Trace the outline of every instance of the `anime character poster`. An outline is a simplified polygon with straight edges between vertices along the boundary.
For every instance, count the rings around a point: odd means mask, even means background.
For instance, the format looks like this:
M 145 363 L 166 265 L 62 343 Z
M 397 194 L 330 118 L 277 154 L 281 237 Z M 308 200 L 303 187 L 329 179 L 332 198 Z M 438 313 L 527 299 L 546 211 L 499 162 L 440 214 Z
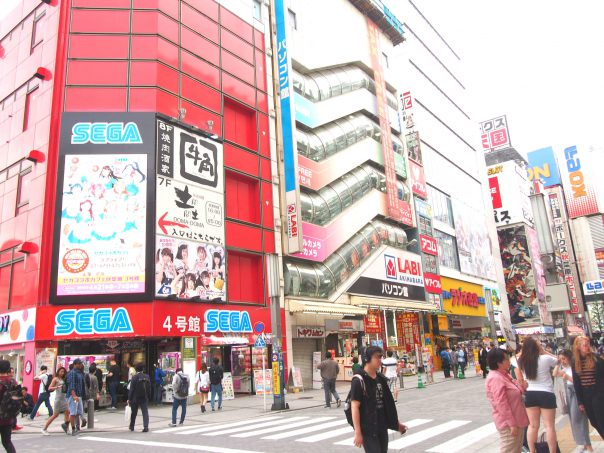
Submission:
M 526 229 L 523 225 L 498 230 L 499 241 L 510 314 L 512 324 L 518 324 L 526 322 L 540 323 L 539 303 L 534 272 Z
M 97 294 L 132 294 L 145 292 L 145 254 L 147 191 L 147 156 L 143 154 L 67 154 L 65 158 L 64 176 L 61 190 L 62 204 L 59 239 L 59 261 L 57 279 L 57 296 Z

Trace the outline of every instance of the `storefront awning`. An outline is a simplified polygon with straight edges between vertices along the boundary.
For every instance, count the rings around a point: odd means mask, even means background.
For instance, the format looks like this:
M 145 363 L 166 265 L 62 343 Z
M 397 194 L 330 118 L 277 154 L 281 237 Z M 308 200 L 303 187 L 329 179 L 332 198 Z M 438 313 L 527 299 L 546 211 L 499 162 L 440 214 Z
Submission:
M 367 309 L 353 305 L 324 302 L 320 302 L 296 300 L 289 299 L 289 309 L 290 313 L 302 313 L 300 312 L 315 313 L 338 314 L 345 315 L 364 315 L 367 313 Z
M 356 296 L 350 296 L 351 304 L 356 306 L 377 307 L 388 308 L 394 310 L 398 309 L 415 310 L 420 310 L 433 312 L 437 309 L 427 303 L 419 301 L 383 299 L 372 298 Z

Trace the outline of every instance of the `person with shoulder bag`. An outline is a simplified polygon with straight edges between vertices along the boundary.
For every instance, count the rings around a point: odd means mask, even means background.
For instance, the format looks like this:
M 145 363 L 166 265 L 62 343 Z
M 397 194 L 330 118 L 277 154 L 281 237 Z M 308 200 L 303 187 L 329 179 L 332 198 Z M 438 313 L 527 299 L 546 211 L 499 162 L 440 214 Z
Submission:
M 49 388 L 51 381 L 52 377 L 47 371 L 47 365 L 42 365 L 40 369 L 41 373 L 33 379 L 41 382 L 40 383 L 38 398 L 34 407 L 29 417 L 33 421 L 40 407 L 44 403 L 48 409 L 49 417 L 53 417 L 53 409 L 50 403 L 50 392 Z
M 204 413 L 206 412 L 206 404 L 208 400 L 208 396 L 210 389 L 210 377 L 208 369 L 206 363 L 202 363 L 201 368 L 196 375 L 196 384 L 197 390 L 200 395 L 201 412 Z
M 64 367 L 60 367 L 56 372 L 56 374 L 51 383 L 49 389 L 55 392 L 54 407 L 54 411 L 53 416 L 48 419 L 42 431 L 42 434 L 49 435 L 48 429 L 52 422 L 62 414 L 64 415 L 64 422 L 61 426 L 65 433 L 67 433 L 70 419 L 69 416 L 69 409 L 66 392 L 67 392 L 66 385 L 66 379 L 67 371 Z
M 177 368 L 172 382 L 173 388 L 172 422 L 168 425 L 172 427 L 176 426 L 177 411 L 179 406 L 181 407 L 181 416 L 179 425 L 183 425 L 185 420 L 190 383 L 189 376 L 183 372 L 183 368 Z
M 224 374 L 224 371 L 222 367 L 219 363 L 219 359 L 216 356 L 213 360 L 213 363 L 209 370 L 209 374 L 211 395 L 210 403 L 212 412 L 215 410 L 214 404 L 215 400 L 215 396 L 218 395 L 218 410 L 222 410 L 222 397 L 223 391 L 222 382 Z
M 11 439 L 13 426 L 16 422 L 16 417 L 22 405 L 23 397 L 22 398 L 21 388 L 13 378 L 11 370 L 10 362 L 6 360 L 0 360 L 0 432 L 1 442 L 7 453 L 17 453 Z
M 598 432 L 600 436 L 604 439 L 604 360 L 592 351 L 589 338 L 585 336 L 580 336 L 575 339 L 573 346 L 573 383 L 577 398 L 579 409 L 586 414 L 591 424 Z

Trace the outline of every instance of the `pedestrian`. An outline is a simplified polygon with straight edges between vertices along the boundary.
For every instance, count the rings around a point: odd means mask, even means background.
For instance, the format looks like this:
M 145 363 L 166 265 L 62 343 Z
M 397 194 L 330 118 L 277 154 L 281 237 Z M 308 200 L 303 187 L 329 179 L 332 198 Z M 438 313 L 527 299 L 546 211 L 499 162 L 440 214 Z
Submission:
M 455 346 L 457 347 L 453 348 L 450 354 L 451 358 L 451 365 L 453 373 L 453 376 L 455 379 L 458 378 L 459 364 L 459 354 L 460 346 Z
M 393 394 L 395 402 L 397 401 L 398 395 L 398 360 L 393 357 L 393 351 L 388 350 L 387 353 L 387 357 L 382 362 L 382 372 L 388 380 L 388 384 L 390 389 Z
M 586 414 L 591 424 L 598 432 L 604 440 L 604 359 L 592 352 L 589 340 L 586 336 L 578 336 L 574 342 L 573 347 L 573 383 L 576 393 L 579 409 Z
M 488 352 L 484 344 L 481 344 L 479 352 L 479 362 L 480 368 L 482 372 L 483 379 L 486 379 L 489 371 L 488 372 L 487 363 L 487 356 Z
M 208 396 L 210 388 L 210 377 L 206 362 L 203 362 L 200 369 L 196 375 L 196 387 L 200 397 L 201 412 L 204 413 L 206 412 L 206 404 L 208 400 Z
M 103 378 L 103 372 L 94 361 L 90 366 L 90 369 L 95 369 L 94 373 L 96 378 L 97 378 L 98 388 L 98 395 L 96 399 L 95 398 L 94 406 L 95 410 L 99 410 L 100 398 L 100 394 L 102 390 L 104 385 Z
M 23 404 L 20 411 L 22 417 L 29 415 L 32 413 L 34 406 L 33 396 L 29 393 L 28 392 L 28 388 L 23 386 L 21 390 L 23 399 Z
M 110 410 L 116 410 L 118 402 L 118 389 L 120 384 L 121 378 L 121 371 L 115 360 L 110 360 L 110 366 L 108 370 L 107 379 L 108 387 L 111 398 L 111 405 Z
M 443 348 L 440 353 L 441 361 L 445 379 L 447 379 L 451 377 L 450 373 L 451 365 L 451 357 L 450 357 L 448 348 Z
M 407 427 L 399 422 L 397 411 L 393 396 L 389 388 L 387 378 L 381 373 L 383 352 L 381 348 L 374 346 L 365 348 L 363 359 L 364 367 L 360 373 L 360 377 L 352 380 L 350 395 L 352 417 L 355 434 L 353 443 L 357 447 L 363 447 L 366 453 L 388 453 L 388 429 L 395 430 L 403 434 L 407 431 Z
M 218 395 L 218 410 L 221 410 L 222 406 L 222 398 L 223 390 L 222 383 L 224 372 L 223 368 L 219 363 L 218 357 L 213 358 L 213 363 L 210 367 L 209 372 L 211 395 L 210 403 L 212 411 L 215 411 L 215 396 Z
M 52 417 L 53 413 L 52 407 L 50 403 L 50 396 L 49 385 L 50 385 L 52 376 L 47 372 L 47 366 L 43 364 L 40 368 L 40 374 L 34 377 L 34 381 L 35 380 L 40 382 L 39 392 L 37 401 L 31 412 L 30 417 L 29 415 L 30 420 L 35 420 L 34 419 L 37 414 L 38 410 L 44 402 L 48 411 L 50 417 Z
M 557 358 L 545 352 L 541 344 L 531 337 L 527 337 L 524 342 L 518 362 L 519 368 L 528 384 L 525 396 L 525 404 L 529 418 L 528 439 L 528 445 L 531 452 L 535 451 L 541 417 L 543 417 L 550 453 L 556 453 L 557 445 L 557 438 L 555 428 L 556 399 L 553 387 L 552 369 L 557 363 Z
M 573 437 L 576 444 L 583 447 L 583 451 L 593 452 L 589 431 L 589 422 L 585 413 L 579 409 L 577 398 L 573 383 L 572 362 L 572 352 L 566 349 L 560 351 L 558 356 L 560 364 L 554 369 L 554 376 L 561 378 L 564 383 L 566 400 L 568 409 L 568 414 L 571 426 Z
M 465 376 L 465 370 L 467 366 L 468 362 L 468 352 L 465 345 L 460 348 L 458 348 L 458 367 L 461 371 L 462 376 Z
M 355 356 L 355 357 L 352 358 L 352 369 L 353 375 L 357 374 L 361 373 L 360 372 L 363 368 L 359 363 L 359 358 Z
M 130 431 L 134 431 L 135 423 L 139 408 L 141 409 L 143 420 L 143 428 L 142 432 L 149 432 L 149 419 L 148 404 L 151 393 L 151 383 L 149 375 L 145 374 L 143 364 L 137 364 L 135 368 L 136 373 L 131 377 L 127 403 L 131 408 L 131 416 L 129 428 Z M 183 414 L 182 420 L 184 420 L 184 416 Z
M 128 369 L 127 384 L 127 388 L 129 391 L 130 387 L 130 384 L 132 379 L 136 374 L 137 373 L 135 368 L 131 362 L 129 361 L 127 364 Z
M 325 408 L 331 408 L 331 394 L 336 399 L 337 407 L 341 406 L 341 400 L 336 390 L 336 380 L 339 373 L 339 366 L 332 357 L 332 353 L 328 351 L 325 356 L 327 358 L 317 365 L 317 369 L 320 370 L 321 377 L 323 381 L 323 385 L 325 397 Z
M 93 362 L 89 367 L 89 381 L 90 381 L 88 398 L 94 401 L 95 403 L 100 400 L 100 384 L 98 380 L 97 373 L 98 369 L 96 363 Z
M 503 349 L 493 348 L 487 355 L 487 361 L 491 372 L 488 377 L 485 384 L 487 396 L 492 407 L 493 420 L 500 436 L 500 453 L 520 453 L 523 447 L 524 429 L 529 423 L 526 410 L 522 400 L 523 386 L 513 380 L 509 372 L 510 365 L 510 357 Z
M 162 368 L 159 364 L 155 369 L 154 378 L 154 385 L 155 383 L 154 394 L 155 404 L 159 405 L 162 401 L 162 396 L 164 388 L 164 380 L 167 374 Z
M 181 415 L 179 425 L 183 425 L 185 420 L 187 405 L 187 401 L 189 394 L 190 381 L 189 376 L 184 373 L 182 368 L 177 368 L 172 382 L 173 392 L 172 422 L 168 425 L 172 427 L 176 426 L 177 411 L 180 405 L 181 409 Z
M 4 418 L 0 418 L 0 432 L 1 442 L 7 453 L 17 453 L 11 439 L 13 426 L 16 424 L 16 411 L 14 415 L 6 414 Z M 0 402 L 3 398 L 6 391 L 12 392 L 18 389 L 18 385 L 14 379 L 11 370 L 10 362 L 6 360 L 0 360 Z
M 64 367 L 60 367 L 57 371 L 56 374 L 51 383 L 49 389 L 55 393 L 53 413 L 53 416 L 48 419 L 42 431 L 42 434 L 49 435 L 48 429 L 52 422 L 62 414 L 64 415 L 64 423 L 61 425 L 66 434 L 68 433 L 68 426 L 70 419 L 69 408 L 67 400 L 67 391 L 66 378 L 67 372 Z
M 83 364 L 80 358 L 76 358 L 73 362 L 74 367 L 67 375 L 66 379 L 67 389 L 67 400 L 69 409 L 70 421 L 73 437 L 79 433 L 80 420 L 83 415 L 83 401 L 86 397 L 86 388 L 85 377 L 83 371 Z M 62 428 L 67 432 L 65 427 Z

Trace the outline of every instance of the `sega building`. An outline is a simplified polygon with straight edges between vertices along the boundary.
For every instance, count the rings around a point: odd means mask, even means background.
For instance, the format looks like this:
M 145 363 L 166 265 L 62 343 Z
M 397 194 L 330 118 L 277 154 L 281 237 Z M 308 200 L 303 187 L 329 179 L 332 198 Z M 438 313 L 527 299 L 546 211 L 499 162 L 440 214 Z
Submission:
M 252 374 L 269 351 L 251 348 L 260 333 L 271 343 L 265 255 L 275 253 L 272 152 L 269 107 L 272 103 L 271 65 L 266 53 L 264 31 L 268 29 L 268 6 L 254 10 L 252 2 L 229 2 L 229 9 L 212 0 L 65 0 L 21 2 L 0 24 L 0 137 L 0 195 L 4 207 L 0 225 L 1 312 L 34 309 L 34 336 L 1 344 L 0 353 L 23 354 L 23 370 L 29 361 L 38 369 L 37 356 L 52 369 L 80 357 L 97 362 L 104 371 L 112 358 L 121 364 L 125 380 L 127 362 L 144 362 L 148 369 L 159 363 L 169 372 L 181 365 L 191 374 L 204 362 L 217 356 L 232 375 L 234 392 L 253 392 Z

